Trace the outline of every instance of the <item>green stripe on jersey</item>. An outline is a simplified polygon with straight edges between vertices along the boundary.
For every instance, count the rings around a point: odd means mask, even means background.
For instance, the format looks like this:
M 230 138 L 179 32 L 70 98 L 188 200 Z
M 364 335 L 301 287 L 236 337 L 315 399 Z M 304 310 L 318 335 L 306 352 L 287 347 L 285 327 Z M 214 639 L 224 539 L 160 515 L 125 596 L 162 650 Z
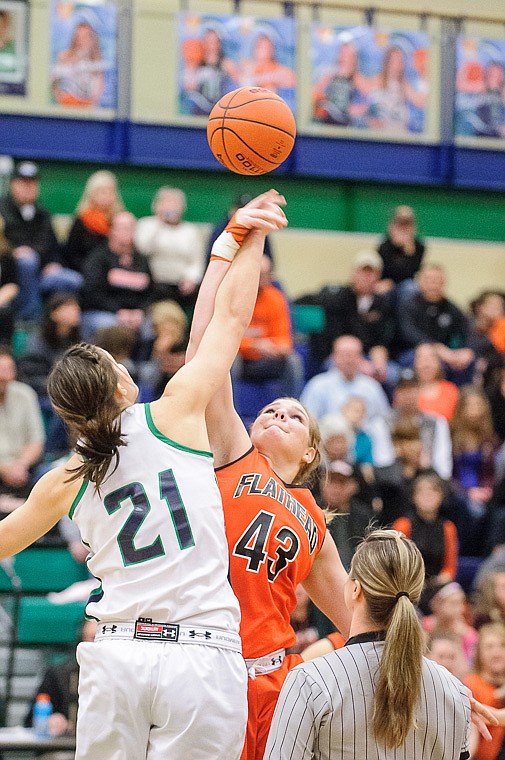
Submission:
M 163 442 L 179 450 L 198 455 L 208 457 L 214 456 L 211 452 L 194 449 L 178 443 L 170 439 L 158 430 L 154 423 L 149 403 L 144 404 L 147 424 L 153 435 Z
M 72 519 L 74 513 L 86 490 L 89 481 L 84 479 L 76 496 L 73 501 L 68 513 L 68 517 Z

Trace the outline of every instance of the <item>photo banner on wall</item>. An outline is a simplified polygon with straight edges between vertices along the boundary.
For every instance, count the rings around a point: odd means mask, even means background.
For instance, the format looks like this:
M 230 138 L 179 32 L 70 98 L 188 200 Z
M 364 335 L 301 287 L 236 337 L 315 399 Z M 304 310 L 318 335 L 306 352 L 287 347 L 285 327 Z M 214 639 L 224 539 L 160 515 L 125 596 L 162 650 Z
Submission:
M 311 120 L 313 124 L 327 124 L 342 128 L 366 130 L 392 135 L 424 134 L 427 127 L 427 107 L 429 91 L 428 72 L 428 34 L 424 32 L 404 31 L 382 31 L 369 27 L 344 27 L 313 24 L 311 31 Z
M 114 109 L 117 104 L 117 6 L 112 3 L 61 2 L 57 0 L 52 1 L 50 21 L 51 27 L 50 103 L 66 108 L 76 107 L 98 109 Z
M 462 36 L 457 38 L 456 58 L 455 134 L 461 137 L 505 139 L 505 40 Z
M 180 115 L 207 116 L 217 101 L 226 93 L 241 86 L 258 86 L 268 88 L 284 98 L 292 110 L 296 113 L 295 30 L 295 21 L 287 18 L 275 19 L 254 18 L 237 16 L 179 13 L 177 27 L 178 47 L 178 81 L 177 85 L 178 105 L 177 110 Z
M 0 95 L 25 95 L 27 79 L 27 36 L 28 30 L 27 3 L 10 0 L 0 0 Z

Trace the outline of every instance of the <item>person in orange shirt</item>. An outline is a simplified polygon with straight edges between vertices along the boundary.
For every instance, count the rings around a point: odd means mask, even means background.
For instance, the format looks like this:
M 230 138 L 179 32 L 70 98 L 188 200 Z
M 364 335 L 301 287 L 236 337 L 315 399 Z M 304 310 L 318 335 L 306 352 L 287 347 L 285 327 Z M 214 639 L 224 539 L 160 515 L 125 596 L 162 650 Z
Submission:
M 262 760 L 272 716 L 281 687 L 289 670 L 303 660 L 299 654 L 286 655 L 284 651 L 295 643 L 296 638 L 289 617 L 297 604 L 296 589 L 301 582 L 315 604 L 347 635 L 348 618 L 343 599 L 343 588 L 346 575 L 333 540 L 326 530 L 324 515 L 305 484 L 320 460 L 319 446 L 320 438 L 317 424 L 300 402 L 292 398 L 278 398 L 261 410 L 250 431 L 250 436 L 234 408 L 231 381 L 218 390 L 207 409 L 207 426 L 215 463 L 217 480 L 222 495 L 230 557 L 230 580 L 241 607 L 242 618 L 240 631 L 244 656 L 249 674 L 249 717 L 242 760 Z M 215 293 L 229 266 L 227 247 L 231 244 L 230 230 L 243 240 L 253 223 L 255 210 L 259 204 L 283 205 L 285 200 L 274 191 L 270 191 L 238 211 L 225 233 L 215 243 L 212 257 L 200 290 L 195 310 L 187 356 L 191 358 L 213 313 Z
M 505 352 L 505 298 L 502 292 L 494 291 L 484 291 L 480 295 L 472 304 L 472 310 L 475 317 L 475 326 L 479 333 L 486 335 L 497 350 L 501 353 Z
M 423 343 L 416 348 L 414 358 L 414 368 L 419 380 L 418 410 L 428 414 L 441 416 L 450 421 L 454 414 L 459 392 L 455 384 L 443 378 L 443 367 L 435 346 L 428 343 Z
M 293 350 L 293 341 L 291 321 L 288 301 L 282 292 L 272 284 L 272 263 L 270 258 L 264 255 L 261 264 L 258 294 L 251 322 L 241 342 L 239 354 L 232 376 L 245 380 L 254 382 L 266 380 L 282 380 L 283 392 L 288 396 L 299 397 L 303 384 L 303 372 L 299 356 Z
M 480 629 L 474 664 L 474 672 L 466 677 L 465 683 L 471 690 L 474 698 L 480 702 L 493 708 L 503 708 L 504 703 L 505 681 L 505 626 L 500 623 L 491 623 L 485 625 Z M 473 729 L 471 737 L 471 756 L 477 760 L 496 760 L 505 737 L 505 728 L 501 719 L 503 710 L 498 713 L 501 725 L 489 727 L 492 738 L 490 742 L 483 740 Z

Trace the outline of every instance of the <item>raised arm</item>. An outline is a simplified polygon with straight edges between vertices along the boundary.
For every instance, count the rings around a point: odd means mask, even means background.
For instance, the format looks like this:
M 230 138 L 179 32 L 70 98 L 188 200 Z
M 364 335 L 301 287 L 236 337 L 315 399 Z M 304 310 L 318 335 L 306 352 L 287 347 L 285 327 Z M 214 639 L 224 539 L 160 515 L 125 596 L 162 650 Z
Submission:
M 223 383 L 216 391 L 207 406 L 206 416 L 208 432 L 216 467 L 229 462 L 246 452 L 250 445 L 248 433 L 234 408 L 231 381 L 228 374 Z M 227 228 L 228 241 L 232 248 L 239 244 L 248 230 L 260 230 L 265 233 L 285 225 L 285 217 L 279 206 L 285 203 L 284 198 L 273 189 L 256 198 L 237 212 Z M 213 254 L 200 288 L 192 322 L 190 339 L 186 357 L 187 362 L 191 361 L 199 347 L 206 329 L 213 316 L 217 292 L 230 267 L 230 262 L 219 256 L 219 240 L 218 245 L 213 247 Z M 253 309 L 257 293 L 257 279 L 253 290 L 248 291 L 253 295 Z M 249 281 L 247 289 L 253 285 Z M 225 234 L 224 240 L 225 246 L 227 242 Z
M 274 207 L 251 211 L 254 221 L 251 225 L 251 230 L 227 271 L 222 278 L 215 299 L 212 317 L 202 333 L 197 346 L 191 352 L 192 356 L 188 362 L 172 379 L 166 387 L 163 397 L 177 397 L 181 409 L 185 407 L 188 413 L 197 414 L 206 408 L 210 400 L 225 381 L 245 330 L 250 321 L 257 296 L 260 264 L 264 243 L 265 234 L 273 229 L 278 229 L 286 225 L 286 218 L 278 205 Z

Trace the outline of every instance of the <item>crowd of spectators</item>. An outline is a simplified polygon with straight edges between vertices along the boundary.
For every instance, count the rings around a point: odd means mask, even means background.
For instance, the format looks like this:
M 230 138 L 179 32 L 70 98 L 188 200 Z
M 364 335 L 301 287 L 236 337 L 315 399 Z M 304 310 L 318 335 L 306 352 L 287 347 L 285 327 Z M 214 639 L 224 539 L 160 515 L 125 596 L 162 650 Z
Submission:
M 418 236 L 413 209 L 400 205 L 393 213 L 386 234 L 376 249 L 361 250 L 353 259 L 348 283 L 330 283 L 317 293 L 308 293 L 297 302 L 319 307 L 324 317 L 322 329 L 301 338 L 294 334 L 288 298 L 277 280 L 271 243 L 266 247 L 256 308 L 233 369 L 234 381 L 267 387 L 275 379 L 284 395 L 297 396 L 320 422 L 323 451 L 322 467 L 313 485 L 315 496 L 328 515 L 329 529 L 347 567 L 357 543 L 371 522 L 400 529 L 417 543 L 425 560 L 427 581 L 420 608 L 431 654 L 463 678 L 469 677 L 475 696 L 500 707 L 505 701 L 505 294 L 497 289 L 479 293 L 466 312 L 447 297 L 447 274 L 442 265 L 424 262 L 425 246 Z M 126 365 L 139 384 L 142 402 L 154 399 L 183 362 L 192 310 L 206 264 L 206 243 L 198 226 L 185 221 L 186 197 L 179 188 L 161 187 L 152 199 L 152 216 L 138 220 L 125 207 L 115 175 L 101 170 L 89 176 L 66 240 L 57 240 L 49 212 L 38 203 L 40 175 L 34 162 L 17 164 L 7 193 L 0 205 L 0 516 L 16 508 L 42 471 L 72 448 L 71 436 L 52 413 L 46 391 L 46 379 L 55 360 L 72 344 L 84 338 L 101 346 Z M 334 635 L 332 625 L 301 595 L 295 623 L 300 635 L 299 649 L 316 638 Z M 248 199 L 242 196 L 231 203 L 230 212 Z M 504 737 L 499 735 L 496 754 L 481 755 L 494 760 Z M 217 221 L 212 240 L 227 221 Z M 493 640 L 495 658 L 488 654 Z

